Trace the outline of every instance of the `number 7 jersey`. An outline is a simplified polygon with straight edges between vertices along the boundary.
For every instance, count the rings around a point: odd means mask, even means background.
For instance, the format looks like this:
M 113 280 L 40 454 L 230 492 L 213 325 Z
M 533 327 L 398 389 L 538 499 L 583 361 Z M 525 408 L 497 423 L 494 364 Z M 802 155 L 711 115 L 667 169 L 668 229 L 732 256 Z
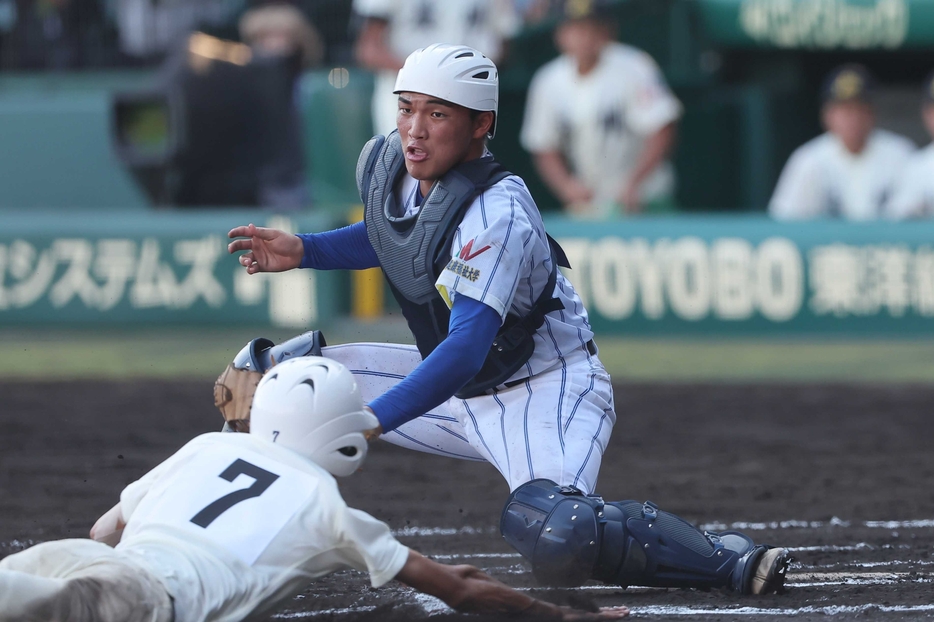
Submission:
M 164 584 L 175 602 L 176 622 L 234 621 L 260 617 L 319 577 L 348 568 L 369 572 L 374 588 L 388 582 L 404 567 L 409 550 L 391 536 L 388 526 L 365 513 L 348 507 L 341 497 L 334 478 L 323 469 L 291 451 L 246 434 L 211 433 L 197 437 L 156 468 L 126 488 L 121 495 L 122 516 L 127 525 L 117 550 L 149 568 Z

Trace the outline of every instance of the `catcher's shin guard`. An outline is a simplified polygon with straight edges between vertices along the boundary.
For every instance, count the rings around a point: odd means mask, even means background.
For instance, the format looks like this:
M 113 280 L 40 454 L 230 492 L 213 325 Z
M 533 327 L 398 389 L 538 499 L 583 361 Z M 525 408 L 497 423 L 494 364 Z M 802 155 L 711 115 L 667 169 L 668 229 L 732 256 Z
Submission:
M 699 588 L 730 587 L 742 593 L 751 593 L 756 562 L 769 547 L 755 544 L 749 537 L 737 532 L 706 533 L 700 531 L 679 517 L 660 510 L 650 502 L 625 501 L 606 503 L 600 497 L 586 495 L 571 487 L 562 487 L 549 480 L 538 479 L 521 486 L 510 495 L 503 513 L 500 526 L 503 537 L 531 563 L 536 580 L 547 585 L 575 586 L 592 579 L 623 586 L 692 587 Z

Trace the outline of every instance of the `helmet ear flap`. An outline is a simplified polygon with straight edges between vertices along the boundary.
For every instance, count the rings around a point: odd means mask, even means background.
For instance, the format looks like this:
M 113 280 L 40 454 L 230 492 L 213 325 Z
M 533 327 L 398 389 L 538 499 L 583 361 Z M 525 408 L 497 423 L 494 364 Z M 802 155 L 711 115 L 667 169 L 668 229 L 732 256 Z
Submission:
M 313 460 L 332 474 L 338 477 L 345 477 L 351 475 L 361 467 L 366 457 L 368 450 L 368 444 L 361 433 L 350 433 L 332 441 L 318 449 L 314 454 Z

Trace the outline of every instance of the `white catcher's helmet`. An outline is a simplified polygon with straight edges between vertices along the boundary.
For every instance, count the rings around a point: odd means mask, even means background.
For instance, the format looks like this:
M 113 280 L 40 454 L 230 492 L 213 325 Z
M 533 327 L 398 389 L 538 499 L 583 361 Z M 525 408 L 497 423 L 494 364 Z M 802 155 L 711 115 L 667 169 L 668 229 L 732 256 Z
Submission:
M 371 412 L 365 411 L 363 401 L 353 375 L 342 363 L 324 357 L 304 356 L 285 361 L 272 368 L 261 380 L 254 395 L 251 414 L 250 433 L 285 447 L 309 459 L 336 476 L 348 476 L 359 468 L 367 454 L 367 442 L 363 433 L 378 426 L 379 422 Z
M 438 43 L 415 51 L 408 56 L 396 79 L 394 93 L 410 92 L 428 95 L 457 104 L 472 110 L 494 112 L 494 119 L 490 131 L 490 138 L 495 134 L 498 106 L 498 72 L 494 63 L 480 52 L 467 46 Z

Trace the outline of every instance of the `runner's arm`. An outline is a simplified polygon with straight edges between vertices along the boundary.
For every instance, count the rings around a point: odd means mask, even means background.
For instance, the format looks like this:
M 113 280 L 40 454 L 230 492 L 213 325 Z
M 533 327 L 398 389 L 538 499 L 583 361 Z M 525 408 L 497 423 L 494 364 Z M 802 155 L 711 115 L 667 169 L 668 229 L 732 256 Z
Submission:
M 96 541 L 102 542 L 112 547 L 119 543 L 122 536 L 123 529 L 127 526 L 123 521 L 121 504 L 118 502 L 114 507 L 98 519 L 90 531 L 90 538 Z
M 537 620 L 590 621 L 624 618 L 630 612 L 623 606 L 591 612 L 580 611 L 547 603 L 517 591 L 494 579 L 479 569 L 469 565 L 454 566 L 438 563 L 410 550 L 406 564 L 395 578 L 405 584 L 424 593 L 437 597 L 456 610 L 463 612 L 486 614 L 502 613 Z

